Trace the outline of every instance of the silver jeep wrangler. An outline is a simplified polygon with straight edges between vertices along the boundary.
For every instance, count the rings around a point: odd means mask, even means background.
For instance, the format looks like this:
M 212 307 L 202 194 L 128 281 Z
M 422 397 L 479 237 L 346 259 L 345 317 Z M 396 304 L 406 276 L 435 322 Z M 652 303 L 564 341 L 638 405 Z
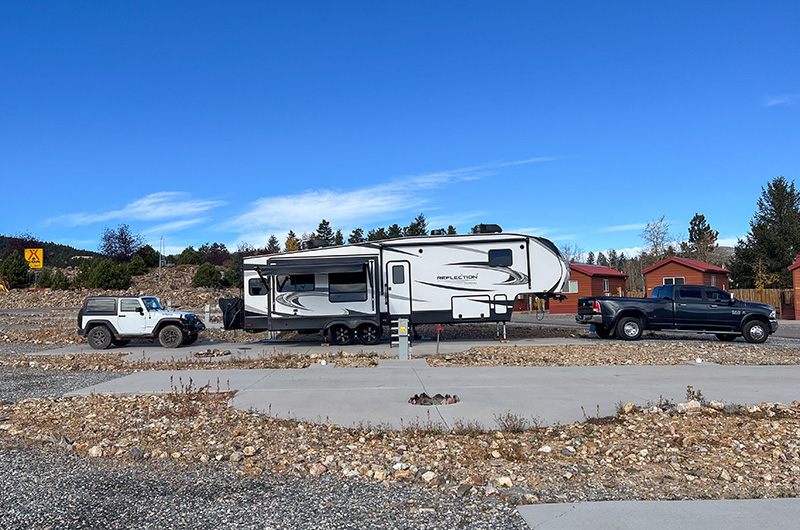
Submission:
M 164 310 L 156 297 L 148 296 L 91 296 L 86 299 L 78 315 L 78 334 L 85 337 L 93 349 L 106 349 L 112 344 L 125 347 L 133 338 L 157 338 L 163 347 L 173 348 L 186 344 L 191 344 L 197 340 L 199 332 L 206 327 L 195 314 Z

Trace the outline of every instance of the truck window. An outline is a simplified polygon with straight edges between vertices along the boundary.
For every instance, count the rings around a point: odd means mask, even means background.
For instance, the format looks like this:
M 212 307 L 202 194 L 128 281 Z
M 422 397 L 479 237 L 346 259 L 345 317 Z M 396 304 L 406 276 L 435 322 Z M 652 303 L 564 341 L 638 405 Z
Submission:
M 282 292 L 291 291 L 312 291 L 315 289 L 314 276 L 313 274 L 300 274 L 302 275 L 278 276 L 277 281 L 278 290 Z
M 707 301 L 711 303 L 727 303 L 731 300 L 730 294 L 720 289 L 707 289 L 706 292 Z
M 329 283 L 329 301 L 334 302 L 367 301 L 367 278 L 365 270 L 360 272 L 336 273 L 331 273 L 328 275 Z
M 489 262 L 489 266 L 494 267 L 509 267 L 513 265 L 512 251 L 509 249 L 498 249 L 494 250 L 489 250 L 488 254 Z
M 679 296 L 681 300 L 692 301 L 702 301 L 703 299 L 702 290 L 698 287 L 681 287 L 679 290 Z
M 249 280 L 248 285 L 249 290 L 249 294 L 253 296 L 259 296 L 266 295 L 268 291 L 263 281 L 259 278 L 254 278 Z

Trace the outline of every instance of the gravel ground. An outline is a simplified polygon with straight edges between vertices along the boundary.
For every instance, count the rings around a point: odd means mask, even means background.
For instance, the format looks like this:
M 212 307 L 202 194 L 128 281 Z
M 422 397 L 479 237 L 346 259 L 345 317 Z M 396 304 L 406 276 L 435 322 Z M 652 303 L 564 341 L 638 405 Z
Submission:
M 171 462 L 122 462 L 110 459 L 90 459 L 60 450 L 51 445 L 4 435 L 0 437 L 0 481 L 4 486 L 0 529 L 93 528 L 250 528 L 267 529 L 290 528 L 472 528 L 476 529 L 527 528 L 513 506 L 490 497 L 462 499 L 414 485 L 392 484 L 328 475 L 313 479 L 266 474 L 254 478 L 237 475 L 233 467 L 188 465 Z M 54 396 L 126 374 L 89 371 L 74 372 L 19 368 L 0 368 L 0 401 L 17 402 L 24 399 Z M 44 348 L 17 344 L 0 347 L 0 354 L 32 353 Z

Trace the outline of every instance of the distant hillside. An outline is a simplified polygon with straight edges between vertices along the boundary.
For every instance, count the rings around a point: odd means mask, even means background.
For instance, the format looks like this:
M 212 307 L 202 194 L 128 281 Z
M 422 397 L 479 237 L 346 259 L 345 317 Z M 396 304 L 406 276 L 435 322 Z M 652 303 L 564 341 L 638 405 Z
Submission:
M 77 266 L 81 260 L 87 257 L 92 258 L 100 257 L 100 253 L 80 249 L 76 249 L 70 246 L 58 244 L 51 242 L 43 242 L 30 239 L 0 235 L 0 260 L 4 259 L 16 249 L 23 255 L 26 248 L 42 248 L 44 256 L 44 267 L 60 267 Z

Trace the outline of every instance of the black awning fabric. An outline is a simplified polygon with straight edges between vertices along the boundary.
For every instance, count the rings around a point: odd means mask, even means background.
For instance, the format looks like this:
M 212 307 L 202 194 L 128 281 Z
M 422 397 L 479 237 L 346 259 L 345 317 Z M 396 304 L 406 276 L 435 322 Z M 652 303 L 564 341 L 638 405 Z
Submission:
M 343 259 L 283 260 L 276 264 L 258 265 L 245 264 L 245 270 L 255 270 L 258 268 L 263 275 L 288 275 L 322 273 L 358 272 L 362 271 L 365 263 L 373 257 L 365 257 L 356 259 L 351 258 Z

